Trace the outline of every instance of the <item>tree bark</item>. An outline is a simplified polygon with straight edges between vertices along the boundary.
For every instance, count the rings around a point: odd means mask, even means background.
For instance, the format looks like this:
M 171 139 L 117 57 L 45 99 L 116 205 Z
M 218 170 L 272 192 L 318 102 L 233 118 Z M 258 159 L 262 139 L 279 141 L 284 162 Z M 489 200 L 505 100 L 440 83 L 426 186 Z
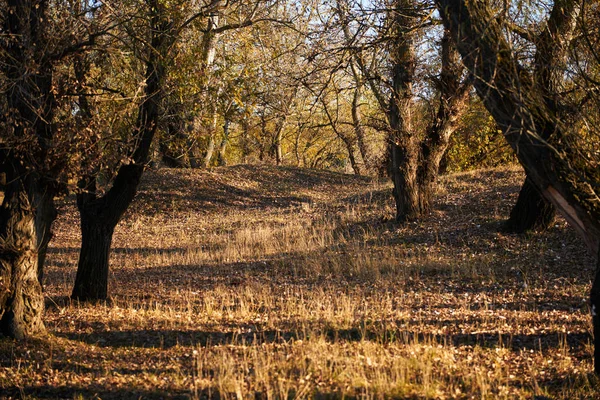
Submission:
M 392 93 L 390 103 L 389 119 L 391 131 L 391 136 L 389 141 L 390 173 L 394 186 L 393 193 L 396 205 L 396 221 L 401 222 L 418 217 L 423 213 L 420 206 L 417 173 L 419 157 L 419 150 L 418 139 L 413 126 L 413 113 L 414 109 L 412 88 L 415 75 L 416 65 L 415 44 L 416 8 L 413 0 L 397 0 L 393 22 L 394 26 L 395 44 L 391 53 L 392 63 Z
M 554 222 L 556 215 L 556 208 L 540 194 L 531 180 L 526 179 L 520 191 L 517 201 L 510 214 L 510 218 L 505 222 L 505 230 L 510 233 L 524 233 L 531 230 L 536 231 L 543 231 L 549 228 Z
M 25 183 L 20 179 L 16 179 L 6 187 L 5 198 L 0 212 L 0 331 L 5 335 L 17 339 L 36 334 L 44 330 L 42 318 L 44 307 L 42 288 L 39 280 L 38 249 L 38 234 L 36 230 L 36 216 L 29 192 L 38 185 L 33 178 L 29 178 L 27 184 L 30 190 L 26 190 Z
M 144 168 L 143 164 L 131 164 L 121 166 L 112 187 L 104 196 L 97 198 L 95 194 L 95 181 L 93 177 L 85 186 L 84 191 L 77 196 L 77 201 L 81 219 L 82 240 L 75 282 L 71 297 L 80 301 L 90 301 L 107 300 L 108 294 L 109 256 L 114 230 L 119 221 L 133 200 L 135 196 Z
M 116 224 L 108 223 L 103 223 L 102 219 L 86 212 L 92 208 L 87 206 L 81 214 L 82 247 L 81 247 L 77 273 L 72 297 L 81 301 L 90 301 L 107 299 L 108 295 L 109 256 L 114 229 Z
M 516 153 L 528 176 L 545 198 L 553 203 L 582 237 L 593 253 L 597 254 L 600 243 L 600 204 L 598 196 L 597 170 L 592 165 L 582 164 L 578 157 L 564 142 L 566 128 L 547 101 L 547 89 L 539 87 L 531 76 L 517 61 L 504 37 L 501 26 L 484 2 L 469 3 L 469 8 L 461 0 L 436 0 L 445 25 L 451 30 L 465 64 L 475 78 L 475 87 L 484 104 L 503 131 L 507 140 Z M 555 2 L 552 14 L 559 19 L 565 16 L 574 2 L 566 1 Z M 554 40 L 563 40 L 559 36 Z
M 0 68 L 7 87 L 3 94 L 5 104 L 10 111 L 0 117 L 4 131 L 0 137 L 0 174 L 5 177 L 4 197 L 0 210 L 0 329 L 5 335 L 20 339 L 44 330 L 42 319 L 44 307 L 41 282 L 43 277 L 43 266 L 49 241 L 51 237 L 51 226 L 56 216 L 53 200 L 58 185 L 53 181 L 57 172 L 47 167 L 48 155 L 53 146 L 53 133 L 52 124 L 55 106 L 52 83 L 53 77 L 53 66 L 48 57 L 46 45 L 47 0 L 8 0 L 7 5 L 11 12 L 5 15 L 3 30 L 7 39 L 0 44 L 6 57 Z
M 37 194 L 34 198 L 35 220 L 37 240 L 38 262 L 38 279 L 43 288 L 44 268 L 49 243 L 53 236 L 52 225 L 57 217 L 57 211 L 54 204 L 53 193 L 44 188 L 42 193 Z

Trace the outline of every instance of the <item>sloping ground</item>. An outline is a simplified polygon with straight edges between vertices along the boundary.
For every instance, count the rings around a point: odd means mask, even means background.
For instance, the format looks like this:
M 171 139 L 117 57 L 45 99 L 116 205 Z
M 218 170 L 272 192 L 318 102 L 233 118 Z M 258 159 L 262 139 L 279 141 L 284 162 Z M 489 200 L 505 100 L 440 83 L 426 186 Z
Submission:
M 398 226 L 391 220 L 394 211 L 388 182 L 322 171 L 261 166 L 237 166 L 206 171 L 157 170 L 147 173 L 138 200 L 117 229 L 111 261 L 111 304 L 81 305 L 68 301 L 77 263 L 78 223 L 74 206 L 68 201 L 62 208 L 48 262 L 46 281 L 48 335 L 22 344 L 0 338 L 0 398 L 354 398 L 595 398 L 599 397 L 598 381 L 591 373 L 590 321 L 587 297 L 594 264 L 582 244 L 561 219 L 548 232 L 517 236 L 501 233 L 502 223 L 515 199 L 524 175 L 517 169 L 486 170 L 444 177 L 433 213 L 421 221 Z

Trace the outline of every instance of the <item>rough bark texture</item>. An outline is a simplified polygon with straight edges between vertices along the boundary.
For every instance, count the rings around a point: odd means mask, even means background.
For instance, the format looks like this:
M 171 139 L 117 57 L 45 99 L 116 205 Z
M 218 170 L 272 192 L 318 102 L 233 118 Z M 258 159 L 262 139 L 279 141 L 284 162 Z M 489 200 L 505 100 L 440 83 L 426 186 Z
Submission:
M 448 146 L 451 135 L 457 129 L 457 121 L 464 109 L 470 85 L 461 81 L 462 69 L 457 52 L 450 39 L 449 33 L 445 32 L 442 42 L 442 69 L 439 83 L 440 101 L 436 117 L 426 130 L 423 141 L 415 130 L 413 119 L 414 110 L 412 84 L 414 79 L 416 57 L 415 53 L 414 28 L 416 24 L 415 12 L 416 6 L 412 0 L 400 0 L 395 19 L 397 42 L 392 53 L 393 69 L 393 88 L 389 116 L 391 132 L 389 143 L 390 173 L 394 186 L 393 192 L 396 203 L 396 220 L 400 222 L 411 219 L 417 218 L 430 211 L 432 198 L 441 160 Z
M 556 208 L 538 192 L 533 183 L 528 179 L 526 179 L 520 191 L 517 201 L 510 214 L 510 218 L 506 222 L 504 227 L 507 232 L 514 233 L 524 233 L 528 231 L 543 231 L 549 228 L 554 222 L 556 215 Z
M 97 197 L 95 180 L 92 178 L 82 181 L 83 191 L 78 197 L 78 207 L 81 215 L 82 243 L 75 284 L 72 294 L 72 298 L 84 301 L 106 300 L 108 292 L 109 253 L 114 229 L 134 198 L 143 172 L 157 127 L 159 116 L 159 107 L 165 73 L 165 61 L 172 38 L 168 33 L 170 25 L 165 21 L 160 6 L 156 0 L 149 0 L 150 15 L 151 47 L 146 64 L 146 76 L 145 97 L 139 107 L 136 125 L 132 136 L 137 142 L 131 158 L 134 162 L 120 167 L 110 190 L 103 197 Z
M 38 333 L 44 330 L 42 318 L 44 306 L 42 290 L 38 277 L 38 238 L 35 221 L 35 210 L 30 200 L 30 196 L 22 180 L 18 179 L 6 187 L 5 198 L 0 212 L 0 331 L 5 335 L 18 339 Z M 35 186 L 35 182 L 30 180 L 30 185 Z

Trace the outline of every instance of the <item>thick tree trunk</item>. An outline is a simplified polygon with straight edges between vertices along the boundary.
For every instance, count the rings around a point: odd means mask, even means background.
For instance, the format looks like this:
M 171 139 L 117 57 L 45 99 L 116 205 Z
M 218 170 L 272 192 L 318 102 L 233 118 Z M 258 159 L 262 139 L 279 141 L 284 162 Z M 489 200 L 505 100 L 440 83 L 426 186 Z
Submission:
M 81 301 L 89 301 L 106 300 L 108 295 L 109 255 L 114 230 L 122 216 L 134 198 L 144 169 L 143 165 L 129 164 L 121 167 L 111 189 L 103 197 L 97 198 L 95 194 L 95 183 L 93 179 L 80 185 L 86 190 L 77 196 L 77 202 L 81 217 L 82 240 L 76 278 L 71 298 Z
M 581 236 L 591 251 L 598 256 L 595 279 L 590 292 L 595 346 L 594 353 L 595 372 L 600 375 L 600 319 L 598 315 L 600 308 L 600 203 L 598 199 L 599 188 L 597 163 L 589 159 L 576 147 L 569 147 L 570 126 L 560 116 L 560 111 L 556 107 L 565 96 L 558 91 L 550 90 L 543 79 L 533 79 L 536 75 L 522 66 L 517 60 L 518 56 L 506 40 L 503 26 L 487 2 L 467 2 L 459 0 L 435 0 L 445 26 L 451 30 L 465 64 L 475 78 L 475 87 L 486 107 L 504 133 L 507 140 L 515 151 L 528 176 L 545 198 L 553 203 Z M 568 47 L 571 26 L 575 24 L 580 3 L 572 0 L 556 0 L 547 21 L 548 35 L 544 35 L 544 62 L 550 63 L 556 56 L 552 50 Z
M 396 204 L 396 221 L 401 222 L 418 217 L 424 212 L 420 207 L 420 198 L 417 174 L 419 159 L 419 148 L 417 136 L 413 124 L 413 84 L 416 67 L 415 40 L 416 13 L 414 0 L 397 0 L 393 16 L 393 30 L 396 37 L 394 47 L 390 55 L 393 63 L 392 70 L 392 91 L 388 118 L 391 130 L 389 144 L 390 175 L 394 186 L 393 193 Z
M 393 193 L 396 205 L 396 222 L 402 222 L 416 218 L 422 215 L 426 211 L 421 209 L 420 192 L 417 176 L 418 150 L 416 144 L 409 141 L 407 143 L 397 142 L 392 142 L 390 146 L 391 169 L 392 171 L 391 175 L 394 186 Z
M 106 224 L 95 215 L 87 215 L 82 212 L 81 218 L 82 244 L 74 288 L 72 293 L 72 297 L 81 301 L 89 301 L 107 299 L 108 293 L 109 257 L 113 234 L 115 226 L 112 224 Z
M 55 102 L 53 91 L 53 66 L 47 56 L 46 35 L 47 1 L 9 0 L 6 5 L 11 11 L 4 16 L 2 28 L 6 38 L 0 46 L 5 60 L 0 68 L 6 86 L 3 103 L 10 112 L 3 115 L 2 132 L 0 136 L 0 174 L 5 176 L 4 197 L 0 211 L 0 330 L 6 335 L 19 339 L 43 331 L 42 317 L 44 306 L 41 283 L 46 252 L 51 235 L 51 226 L 56 216 L 53 201 L 55 186 L 40 176 L 51 180 L 55 172 L 45 170 L 48 154 L 53 146 L 53 132 L 52 125 Z
M 526 179 L 521 189 L 516 203 L 510 213 L 510 217 L 505 224 L 505 230 L 511 233 L 523 233 L 531 230 L 538 231 L 543 231 L 549 228 L 554 222 L 556 215 L 556 208 L 541 195 L 531 180 Z
M 6 187 L 5 198 L 0 213 L 0 330 L 3 334 L 17 339 L 36 334 L 44 330 L 42 318 L 44 307 L 42 289 L 38 276 L 38 235 L 36 231 L 36 217 L 33 205 L 22 181 L 18 179 Z M 29 186 L 38 183 L 29 178 Z

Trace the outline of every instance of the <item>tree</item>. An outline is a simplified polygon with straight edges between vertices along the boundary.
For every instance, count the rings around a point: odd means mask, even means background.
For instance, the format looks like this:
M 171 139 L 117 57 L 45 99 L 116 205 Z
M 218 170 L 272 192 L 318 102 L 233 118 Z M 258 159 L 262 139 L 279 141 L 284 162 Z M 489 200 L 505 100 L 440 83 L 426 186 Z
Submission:
M 542 41 L 528 40 L 535 47 L 545 46 L 544 58 L 522 57 L 506 38 L 515 31 L 515 24 L 508 17 L 512 10 L 510 6 L 503 8 L 496 7 L 489 1 L 469 2 L 458 0 L 435 0 L 446 27 L 450 31 L 465 64 L 474 77 L 474 86 L 489 112 L 495 119 L 538 191 L 558 209 L 581 236 L 592 252 L 599 256 L 590 298 L 592 311 L 595 346 L 594 354 L 595 372 L 600 374 L 600 238 L 600 154 L 592 149 L 598 138 L 598 127 L 588 122 L 597 119 L 598 95 L 598 68 L 600 59 L 595 56 L 595 40 L 590 21 L 596 21 L 594 11 L 585 9 L 586 1 L 556 0 L 550 11 L 528 29 L 523 31 L 524 38 L 538 26 L 544 31 Z M 560 73 L 570 74 L 570 79 L 558 88 L 548 85 L 544 78 L 536 75 L 534 65 L 539 62 L 551 66 L 555 53 L 570 44 L 569 35 L 564 35 L 561 25 L 577 23 L 581 40 L 570 45 L 568 67 Z M 572 111 L 565 121 L 561 111 L 562 107 Z
M 0 100 L 2 111 L 0 118 L 0 174 L 4 179 L 4 197 L 0 214 L 0 330 L 6 335 L 17 338 L 34 334 L 44 329 L 42 318 L 44 305 L 41 282 L 46 251 L 51 237 L 51 226 L 56 216 L 54 197 L 64 192 L 67 180 L 64 172 L 70 169 L 73 131 L 67 129 L 53 118 L 59 108 L 55 78 L 57 67 L 67 56 L 84 51 L 100 33 L 92 30 L 85 18 L 86 13 L 95 7 L 93 3 L 75 6 L 42 0 L 8 0 L 0 4 L 0 15 L 3 33 L 0 45 L 3 62 L 0 67 L 0 77 L 3 88 Z
M 469 81 L 463 78 L 463 70 L 455 48 L 449 37 L 449 32 L 445 29 L 441 43 L 441 72 L 437 84 L 439 92 L 439 103 L 435 117 L 421 134 L 416 120 L 417 106 L 414 89 L 417 63 L 416 49 L 417 43 L 416 37 L 420 22 L 420 12 L 414 0 L 398 0 L 390 16 L 391 22 L 391 33 L 394 41 L 391 47 L 392 78 L 393 82 L 389 112 L 390 134 L 389 142 L 390 166 L 390 173 L 394 186 L 394 196 L 396 203 L 396 221 L 402 221 L 419 217 L 430 210 L 432 193 L 439 169 L 439 165 L 448 145 L 450 137 L 457 127 L 457 120 L 465 108 L 470 86 Z
M 144 81 L 144 95 L 138 106 L 137 116 L 130 135 L 133 145 L 125 161 L 119 166 L 110 188 L 103 194 L 98 191 L 97 175 L 87 175 L 79 181 L 80 191 L 77 197 L 77 203 L 81 218 L 82 241 L 75 283 L 72 294 L 72 298 L 84 301 L 105 300 L 108 295 L 108 277 L 110 248 L 115 227 L 133 200 L 146 165 L 148 161 L 152 143 L 159 122 L 161 101 L 168 64 L 169 55 L 175 41 L 183 29 L 202 14 L 204 10 L 187 18 L 177 13 L 179 4 L 165 4 L 158 0 L 147 0 L 141 5 L 144 12 L 140 18 L 137 9 L 132 14 L 133 18 L 126 16 L 137 26 L 143 26 L 141 33 L 133 27 L 128 28 L 133 43 L 142 44 L 139 54 L 145 66 Z

